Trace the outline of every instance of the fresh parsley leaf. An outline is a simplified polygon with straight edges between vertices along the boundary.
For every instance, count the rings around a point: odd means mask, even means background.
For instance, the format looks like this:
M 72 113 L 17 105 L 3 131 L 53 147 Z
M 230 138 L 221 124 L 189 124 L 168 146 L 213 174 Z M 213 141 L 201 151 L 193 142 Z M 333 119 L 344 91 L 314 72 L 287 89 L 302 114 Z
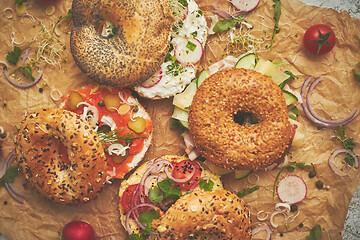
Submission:
M 275 37 L 276 34 L 280 32 L 279 23 L 280 18 L 281 14 L 281 1 L 279 0 L 273 0 L 274 4 L 273 3 L 274 11 L 274 17 L 275 23 L 273 31 L 273 33 L 271 41 L 270 48 L 272 48 Z
M 16 65 L 19 58 L 21 54 L 21 49 L 17 46 L 15 46 L 13 51 L 9 51 L 6 57 L 6 58 L 11 64 Z
M 5 175 L 0 179 L 0 187 L 5 186 L 3 185 L 7 182 L 11 183 L 14 182 L 15 178 L 18 174 L 17 166 L 10 166 Z
M 149 189 L 149 200 L 154 203 L 159 203 L 163 200 L 163 196 L 162 192 L 159 187 L 154 187 Z
M 150 225 L 153 219 L 155 219 L 159 218 L 160 214 L 158 210 L 152 209 L 150 211 L 141 213 L 141 214 L 138 219 L 139 219 L 140 222 L 145 225 L 146 223 L 146 225 Z
M 235 27 L 237 23 L 241 23 L 244 19 L 246 17 L 247 13 L 244 14 L 238 17 L 233 17 L 230 19 L 223 19 L 217 22 L 213 28 L 213 31 L 217 33 L 225 32 L 226 31 Z
M 158 183 L 158 187 L 163 191 L 163 197 L 166 198 L 176 199 L 180 197 L 182 194 L 181 190 L 172 185 L 174 181 L 173 180 L 169 178 L 165 178 L 165 179 Z
M 28 66 L 24 67 L 21 67 L 17 68 L 22 70 L 22 72 L 23 76 L 34 81 L 35 79 L 32 75 L 32 70 L 29 64 Z
M 320 240 L 321 238 L 322 233 L 321 226 L 319 225 L 315 225 L 311 230 L 309 236 L 308 235 L 306 239 L 309 240 Z
M 183 5 L 184 7 L 188 6 L 188 4 L 187 0 L 179 0 L 179 3 Z
M 240 199 L 241 198 L 259 189 L 259 186 L 255 186 L 255 187 L 243 189 L 238 192 L 237 195 Z
M 214 185 L 214 182 L 213 181 L 209 179 L 209 180 L 200 179 L 199 184 L 200 189 L 202 189 L 206 191 L 211 191 Z
M 353 138 L 348 138 L 345 133 L 345 127 L 341 125 L 340 124 L 336 130 L 335 129 L 336 136 L 332 138 L 333 141 L 340 140 L 344 148 L 349 150 L 353 151 L 353 148 L 357 145 L 353 142 Z M 351 166 L 353 166 L 354 162 L 354 161 L 353 157 L 349 154 L 346 154 L 345 159 L 346 162 Z
M 146 237 L 142 237 L 142 235 L 140 235 L 132 233 L 130 236 L 131 240 L 146 240 Z

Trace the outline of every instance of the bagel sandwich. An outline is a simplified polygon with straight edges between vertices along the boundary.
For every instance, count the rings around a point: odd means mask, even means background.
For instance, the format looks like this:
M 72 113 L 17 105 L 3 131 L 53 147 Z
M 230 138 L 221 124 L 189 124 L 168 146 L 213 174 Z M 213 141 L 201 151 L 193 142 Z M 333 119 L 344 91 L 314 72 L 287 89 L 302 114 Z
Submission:
M 61 97 L 64 99 L 62 108 L 76 113 L 89 122 L 92 128 L 98 135 L 103 146 L 108 163 L 107 176 L 107 180 L 115 178 L 121 179 L 129 172 L 138 165 L 146 153 L 151 143 L 152 137 L 152 121 L 149 114 L 130 90 L 101 86 L 90 85 L 74 90 L 70 90 L 69 95 Z
M 184 239 L 188 237 L 208 237 L 214 234 L 218 234 L 219 239 L 227 239 L 227 235 L 221 232 L 232 228 L 243 229 L 251 231 L 249 223 L 250 221 L 249 212 L 245 204 L 235 195 L 223 189 L 222 183 L 219 177 L 201 166 L 198 162 L 189 160 L 187 156 L 165 155 L 165 156 L 154 159 L 142 165 L 127 179 L 122 182 L 119 191 L 119 201 L 120 221 L 130 236 L 133 235 L 144 237 L 152 236 L 156 239 Z M 209 224 L 209 217 L 220 220 L 218 226 L 217 223 Z M 242 216 L 237 213 L 230 213 L 226 210 L 233 210 L 237 207 Z M 240 227 L 237 221 L 242 221 L 246 223 Z M 193 224 L 192 219 L 197 219 L 196 226 Z M 144 218 L 151 218 L 151 221 L 145 222 Z M 223 221 L 229 228 L 220 225 Z M 186 202 L 193 202 L 190 206 Z M 237 222 L 232 225 L 231 221 Z
M 202 58 L 207 36 L 207 23 L 204 15 L 194 0 L 169 0 L 170 6 L 176 21 L 171 30 L 170 48 L 165 59 L 162 64 L 158 69 L 156 73 L 143 83 L 139 84 L 134 87 L 135 91 L 141 96 L 146 98 L 155 99 L 169 98 L 183 91 L 188 84 L 195 78 L 196 72 L 199 66 L 199 63 Z

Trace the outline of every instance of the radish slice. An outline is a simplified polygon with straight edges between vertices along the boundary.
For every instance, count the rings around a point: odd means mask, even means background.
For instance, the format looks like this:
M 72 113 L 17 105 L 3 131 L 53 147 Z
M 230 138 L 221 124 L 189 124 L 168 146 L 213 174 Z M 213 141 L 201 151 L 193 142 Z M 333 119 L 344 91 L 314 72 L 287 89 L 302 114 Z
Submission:
M 188 10 L 188 6 L 183 6 L 179 1 L 175 0 L 176 1 L 169 1 L 170 6 L 172 10 L 174 18 L 175 18 L 176 23 L 178 23 L 184 21 L 186 17 L 187 16 L 189 11 Z
M 203 53 L 203 48 L 201 43 L 195 38 L 180 38 L 175 48 L 175 56 L 177 61 L 181 64 L 195 64 L 201 60 Z
M 149 88 L 152 87 L 158 83 L 159 83 L 162 78 L 162 71 L 160 70 L 158 70 L 155 74 L 143 83 L 142 84 L 141 86 L 145 88 Z
M 303 179 L 295 175 L 291 175 L 285 177 L 279 181 L 277 189 L 277 194 L 279 198 L 282 202 L 285 202 L 290 204 L 294 204 L 300 202 L 304 200 L 307 194 L 307 187 Z
M 232 3 L 234 7 L 243 13 L 249 12 L 255 9 L 258 5 L 260 1 L 261 0 L 231 0 L 230 2 Z

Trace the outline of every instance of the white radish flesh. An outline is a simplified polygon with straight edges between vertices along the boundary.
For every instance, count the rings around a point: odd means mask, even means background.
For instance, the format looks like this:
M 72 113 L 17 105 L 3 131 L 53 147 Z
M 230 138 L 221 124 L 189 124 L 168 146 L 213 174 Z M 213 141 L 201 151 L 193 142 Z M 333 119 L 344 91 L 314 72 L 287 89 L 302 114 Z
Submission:
M 291 175 L 285 177 L 279 181 L 277 189 L 277 194 L 279 198 L 282 202 L 285 202 L 290 204 L 294 204 L 300 202 L 305 199 L 305 198 L 307 194 L 307 187 L 303 179 L 295 175 Z
M 201 43 L 195 38 L 181 38 L 175 48 L 175 56 L 177 61 L 181 64 L 195 64 L 201 60 L 203 53 L 203 48 Z

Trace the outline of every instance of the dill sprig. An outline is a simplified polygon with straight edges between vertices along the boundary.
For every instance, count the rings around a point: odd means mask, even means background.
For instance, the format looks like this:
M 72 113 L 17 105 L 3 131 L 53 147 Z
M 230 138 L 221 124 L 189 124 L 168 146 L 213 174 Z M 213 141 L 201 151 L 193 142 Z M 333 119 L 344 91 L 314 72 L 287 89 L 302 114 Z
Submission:
M 137 136 L 132 133 L 129 133 L 123 134 L 124 130 L 117 130 L 119 129 L 107 132 L 101 132 L 103 131 L 97 132 L 101 142 L 104 143 L 113 143 L 121 141 L 130 141 L 136 139 L 145 138 L 145 136 Z

